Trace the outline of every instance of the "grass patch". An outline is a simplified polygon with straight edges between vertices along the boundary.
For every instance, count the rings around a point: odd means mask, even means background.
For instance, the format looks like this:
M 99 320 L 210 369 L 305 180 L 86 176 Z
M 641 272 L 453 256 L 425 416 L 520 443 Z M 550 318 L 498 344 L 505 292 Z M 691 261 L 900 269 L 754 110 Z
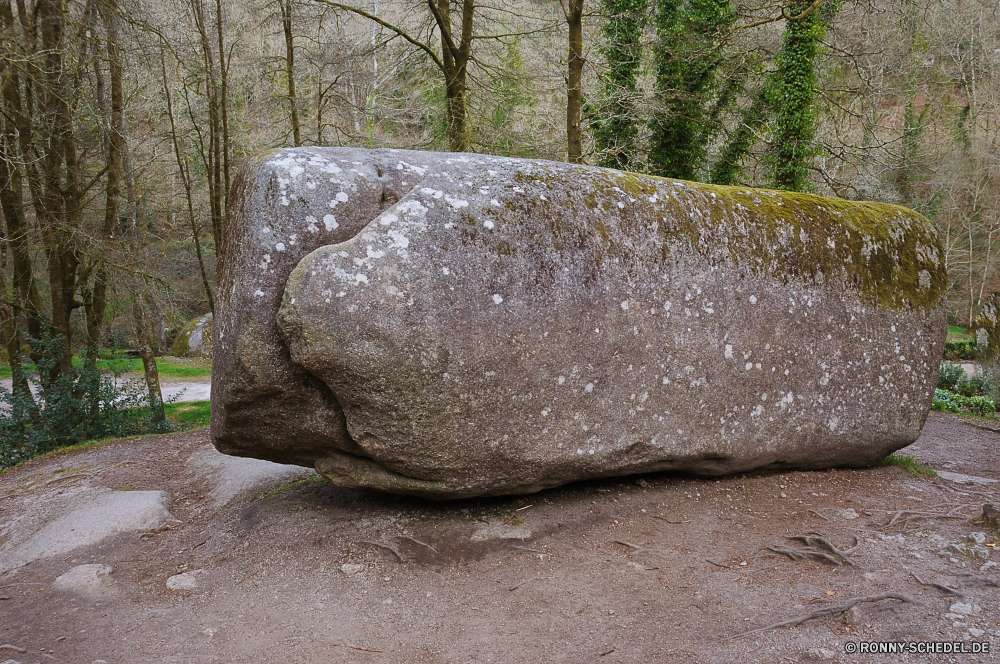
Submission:
M 165 404 L 165 412 L 168 419 L 178 428 L 187 430 L 210 426 L 210 401 L 188 402 Z
M 196 358 L 173 358 L 159 357 L 157 361 L 157 368 L 161 380 L 175 378 L 191 379 L 211 376 L 211 360 Z M 116 370 L 139 374 L 143 373 L 143 366 L 140 358 L 120 358 L 116 359 L 108 357 L 99 359 L 97 365 L 99 370 L 104 371 Z M 11 369 L 9 364 L 3 363 L 0 367 L 0 379 L 11 378 Z M 34 364 L 26 363 L 23 370 L 32 374 L 36 374 L 36 368 Z M 83 367 L 83 357 L 74 357 L 73 362 L 74 366 Z
M 879 466 L 900 466 L 912 474 L 917 477 L 925 476 L 930 477 L 937 477 L 937 472 L 932 467 L 925 465 L 912 456 L 908 455 L 896 455 L 894 454 L 887 457 L 879 463 Z
M 973 338 L 976 336 L 967 332 L 967 328 L 949 325 L 947 332 L 947 336 L 949 339 L 954 338 Z

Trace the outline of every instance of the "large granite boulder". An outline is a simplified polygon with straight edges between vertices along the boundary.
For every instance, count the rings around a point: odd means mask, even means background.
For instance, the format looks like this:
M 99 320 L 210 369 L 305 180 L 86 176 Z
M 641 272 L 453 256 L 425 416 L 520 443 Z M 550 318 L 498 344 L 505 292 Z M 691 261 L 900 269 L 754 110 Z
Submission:
M 219 282 L 213 381 L 212 439 L 221 452 L 312 466 L 339 484 L 441 498 L 530 492 L 584 478 L 663 470 L 715 475 L 751 470 L 870 465 L 916 439 L 928 414 L 947 327 L 941 300 L 946 287 L 943 253 L 932 225 L 917 213 L 897 206 L 826 199 L 808 195 L 688 183 L 562 163 L 454 154 L 314 148 L 273 152 L 244 167 L 234 185 Z
M 213 313 L 208 313 L 190 321 L 181 329 L 172 345 L 171 352 L 174 357 L 199 357 L 207 359 L 212 359 L 213 329 Z

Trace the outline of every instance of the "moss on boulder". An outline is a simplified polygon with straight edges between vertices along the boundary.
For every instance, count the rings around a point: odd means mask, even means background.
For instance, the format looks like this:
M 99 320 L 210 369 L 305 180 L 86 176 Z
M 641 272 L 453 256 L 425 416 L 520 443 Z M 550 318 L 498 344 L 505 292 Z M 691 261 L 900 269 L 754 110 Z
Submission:
M 181 329 L 172 346 L 171 354 L 176 357 L 200 357 L 208 359 L 212 358 L 213 313 L 209 313 L 190 321 Z

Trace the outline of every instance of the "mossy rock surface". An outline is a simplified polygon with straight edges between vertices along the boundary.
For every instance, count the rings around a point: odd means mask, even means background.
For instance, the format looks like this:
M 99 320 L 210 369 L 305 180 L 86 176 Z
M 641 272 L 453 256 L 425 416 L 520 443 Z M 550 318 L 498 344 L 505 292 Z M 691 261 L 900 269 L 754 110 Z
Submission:
M 213 313 L 209 313 L 189 321 L 179 332 L 173 344 L 171 352 L 174 357 L 200 357 L 208 359 L 212 358 Z
M 873 464 L 917 438 L 930 405 L 946 328 L 941 300 L 946 287 L 943 253 L 932 225 L 918 213 L 897 206 L 826 199 L 809 195 L 704 185 L 550 162 L 469 155 L 347 149 L 301 149 L 269 153 L 245 169 L 238 179 L 219 290 L 219 341 L 213 369 L 213 436 L 222 451 L 314 466 L 339 484 L 442 497 L 528 492 L 578 479 L 664 469 L 711 475 L 765 468 L 807 468 Z

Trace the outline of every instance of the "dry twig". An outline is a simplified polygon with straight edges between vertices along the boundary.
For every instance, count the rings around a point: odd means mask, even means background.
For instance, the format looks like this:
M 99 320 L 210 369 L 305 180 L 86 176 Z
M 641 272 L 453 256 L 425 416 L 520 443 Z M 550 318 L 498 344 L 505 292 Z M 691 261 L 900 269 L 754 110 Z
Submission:
M 4 644 L 0 646 L 0 650 L 9 650 L 20 653 L 26 653 L 27 650 L 19 647 L 12 644 Z
M 380 649 L 372 649 L 354 646 L 347 644 L 331 644 L 332 647 L 337 647 L 342 646 L 361 651 L 379 653 L 384 652 Z

